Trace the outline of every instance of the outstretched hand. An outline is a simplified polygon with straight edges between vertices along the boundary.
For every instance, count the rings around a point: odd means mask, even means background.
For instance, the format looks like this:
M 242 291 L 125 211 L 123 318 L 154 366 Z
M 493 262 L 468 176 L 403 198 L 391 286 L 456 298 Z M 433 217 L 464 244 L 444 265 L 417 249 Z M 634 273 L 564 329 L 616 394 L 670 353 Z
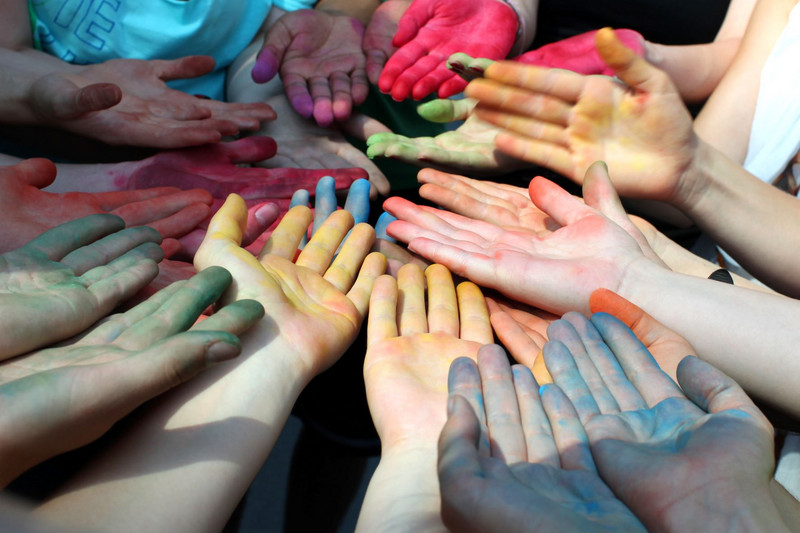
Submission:
M 649 529 L 685 530 L 701 522 L 711 529 L 731 526 L 731 521 L 756 521 L 757 529 L 780 530 L 783 526 L 771 521 L 777 513 L 769 495 L 774 462 L 772 426 L 737 384 L 719 371 L 695 357 L 686 357 L 677 368 L 678 385 L 662 371 L 651 354 L 621 321 L 604 313 L 594 314 L 590 321 L 578 313 L 571 313 L 549 328 L 550 343 L 545 347 L 545 359 L 550 373 L 574 404 L 586 430 L 600 475 Z
M 50 184 L 56 178 L 56 168 L 50 161 L 43 159 L 31 159 L 9 167 L 0 167 L 0 181 L 3 187 L 3 193 L 0 197 L 0 219 L 3 223 L 0 230 L 0 251 L 8 251 L 20 246 L 47 230 L 74 219 L 92 214 L 110 213 L 121 217 L 128 226 L 149 226 L 157 230 L 164 237 L 180 237 L 191 231 L 210 214 L 211 197 L 207 192 L 198 189 L 181 191 L 173 187 L 163 187 L 137 191 L 125 191 L 98 193 L 76 193 L 55 194 L 39 190 Z
M 506 355 L 500 347 L 492 345 L 481 348 L 476 364 L 468 359 L 457 359 L 450 368 L 448 418 L 439 441 L 439 476 L 442 495 L 442 516 L 448 528 L 458 531 L 645 531 L 640 522 L 599 477 L 590 452 L 587 438 L 570 402 L 557 387 L 550 385 L 540 389 L 529 370 L 521 365 L 509 366 Z
M 7 404 L 1 422 L 3 429 L 3 465 L 0 469 L 0 485 L 4 485 L 23 471 L 48 458 L 89 443 L 103 434 L 116 422 L 142 403 L 191 378 L 206 368 L 236 356 L 241 348 L 237 337 L 261 318 L 263 310 L 258 303 L 251 301 L 237 302 L 222 309 L 206 320 L 193 326 L 199 315 L 222 294 L 231 282 L 231 276 L 222 268 L 210 268 L 185 282 L 177 282 L 125 313 L 109 317 L 75 342 L 16 357 L 0 365 L 0 395 Z M 45 321 L 33 321 L 43 331 L 49 326 Z
M 223 266 L 232 273 L 235 283 L 225 298 L 236 300 L 244 298 L 257 300 L 265 307 L 267 317 L 258 327 L 267 342 L 278 336 L 296 356 L 289 364 L 298 366 L 309 379 L 334 363 L 355 338 L 367 309 L 373 282 L 385 270 L 385 258 L 378 253 L 368 254 L 374 239 L 374 229 L 365 223 L 355 227 L 336 256 L 336 251 L 352 224 L 352 216 L 345 211 L 337 211 L 328 218 L 298 255 L 298 246 L 313 220 L 309 208 L 299 206 L 290 210 L 272 234 L 257 258 L 241 247 L 241 240 L 247 224 L 247 210 L 243 200 L 232 194 L 211 220 L 206 238 L 194 258 L 196 269 L 202 270 L 213 265 Z
M 366 73 L 370 83 L 377 85 L 384 66 L 387 60 L 392 56 L 396 49 L 392 42 L 397 30 L 400 19 L 411 4 L 411 0 L 387 0 L 380 3 L 373 13 L 365 30 L 363 41 L 363 48 L 366 59 Z
M 521 161 L 507 156 L 495 148 L 494 141 L 499 129 L 479 119 L 471 112 L 476 102 L 470 99 L 451 100 L 447 99 L 439 99 L 420 105 L 417 111 L 424 118 L 433 122 L 449 122 L 457 120 L 465 121 L 454 130 L 445 132 L 433 137 L 423 137 L 411 138 L 395 133 L 379 133 L 371 136 L 367 141 L 369 157 L 388 157 L 419 166 L 447 169 L 467 170 L 474 174 L 493 174 L 506 172 L 528 165 Z
M 456 52 L 463 52 L 473 56 L 495 59 L 504 59 L 513 46 L 516 38 L 518 21 L 514 10 L 505 3 L 494 0 L 414 0 L 400 19 L 392 44 L 399 48 L 386 63 L 378 82 L 381 91 L 391 95 L 397 101 L 406 99 L 410 96 L 418 100 L 436 91 L 441 99 L 462 91 L 467 84 L 455 74 L 447 69 L 446 62 L 449 56 Z
M 596 35 L 596 47 L 601 58 L 627 86 L 621 85 L 610 78 L 593 76 L 587 77 L 565 71 L 532 67 L 513 62 L 497 62 L 487 68 L 483 79 L 475 79 L 466 90 L 467 95 L 480 101 L 475 111 L 478 117 L 504 130 L 495 138 L 496 147 L 509 155 L 550 168 L 580 183 L 586 170 L 594 161 L 605 160 L 609 166 L 619 194 L 679 203 L 692 192 L 684 175 L 692 163 L 698 140 L 692 128 L 692 120 L 675 87 L 664 72 L 659 71 L 622 44 L 611 29 L 602 29 Z
M 525 231 L 510 231 L 494 225 L 436 209 L 418 206 L 399 198 L 391 198 L 385 202 L 384 209 L 399 219 L 388 226 L 388 234 L 409 244 L 409 249 L 431 260 L 445 265 L 454 273 L 465 277 L 483 286 L 498 290 L 508 297 L 557 314 L 572 310 L 587 310 L 590 293 L 599 287 L 616 288 L 621 284 L 628 268 L 641 261 L 649 261 L 635 239 L 617 224 L 548 180 L 538 177 L 531 181 L 529 192 L 534 205 L 561 226 L 551 233 L 540 237 Z M 604 166 L 598 163 L 587 172 L 585 195 L 593 194 L 595 189 L 611 187 Z
M 198 98 L 167 87 L 165 81 L 202 76 L 214 69 L 214 60 L 208 56 L 188 56 L 173 60 L 146 60 L 118 59 L 82 67 L 79 71 L 47 74 L 31 85 L 29 100 L 34 113 L 43 123 L 55 126 L 114 145 L 131 145 L 161 148 L 175 148 L 218 142 L 223 136 L 236 134 L 240 131 L 257 129 L 262 121 L 273 120 L 276 114 L 264 103 L 238 104 Z
M 258 83 L 267 82 L 279 72 L 285 88 L 286 95 L 294 110 L 305 118 L 313 117 L 321 127 L 329 126 L 334 120 L 341 121 L 349 118 L 353 105 L 360 105 L 367 98 L 368 90 L 365 68 L 365 58 L 362 49 L 363 25 L 356 18 L 328 13 L 318 10 L 304 9 L 287 13 L 270 27 L 252 72 L 252 79 Z
M 163 256 L 159 243 L 161 239 L 157 232 L 147 227 L 125 229 L 122 219 L 109 215 L 92 215 L 59 226 L 40 235 L 24 246 L 0 256 L 0 291 L 3 319 L 0 341 L 0 360 L 65 339 L 83 331 L 147 285 L 158 273 L 157 263 Z

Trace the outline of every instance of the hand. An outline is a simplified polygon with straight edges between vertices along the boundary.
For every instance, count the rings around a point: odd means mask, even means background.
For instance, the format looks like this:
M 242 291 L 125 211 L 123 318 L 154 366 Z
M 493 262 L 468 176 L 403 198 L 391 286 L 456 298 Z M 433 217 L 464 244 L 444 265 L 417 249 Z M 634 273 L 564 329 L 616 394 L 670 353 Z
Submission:
M 505 58 L 514 44 L 518 22 L 516 14 L 507 4 L 494 0 L 414 0 L 400 19 L 392 44 L 399 48 L 386 63 L 378 83 L 380 90 L 399 101 L 411 96 L 418 100 L 437 90 L 439 98 L 445 98 L 462 91 L 467 84 L 447 68 L 446 60 L 452 53 L 463 52 L 473 56 L 495 59 Z
M 495 344 L 480 349 L 477 365 L 469 359 L 457 359 L 450 368 L 448 418 L 439 441 L 439 476 L 442 495 L 442 516 L 446 526 L 455 531 L 644 531 L 642 525 L 599 477 L 590 453 L 586 436 L 573 408 L 558 388 L 550 385 L 541 390 L 528 369 L 519 365 L 510 368 L 505 353 Z
M 498 338 L 516 361 L 530 369 L 539 384 L 552 383 L 552 379 L 547 370 L 542 353 L 543 348 L 547 341 L 547 327 L 559 316 L 504 298 L 498 298 L 486 297 L 492 326 Z
M 767 517 L 778 514 L 768 494 L 774 466 L 773 427 L 736 383 L 716 369 L 694 357 L 688 357 L 680 363 L 677 374 L 680 387 L 661 371 L 651 355 L 622 322 L 604 313 L 594 314 L 590 320 L 574 312 L 549 327 L 550 343 L 545 348 L 545 360 L 554 380 L 571 399 L 585 427 L 599 474 L 650 530 L 680 530 L 701 523 L 711 529 L 737 527 L 747 523 L 757 529 L 776 530 L 786 529 L 779 518 L 770 524 Z
M 318 230 L 331 214 L 337 210 L 338 204 L 334 179 L 329 176 L 324 176 L 317 182 L 315 191 L 314 220 L 311 232 L 311 236 Z M 353 218 L 353 225 L 368 222 L 370 209 L 369 195 L 370 187 L 368 180 L 360 179 L 353 182 L 349 189 L 345 202 L 344 210 L 350 213 Z M 298 189 L 292 196 L 290 207 L 301 206 L 308 206 L 310 195 L 306 189 Z
M 352 224 L 352 217 L 345 211 L 334 212 L 293 262 L 301 239 L 307 233 L 312 216 L 308 208 L 296 207 L 289 211 L 270 237 L 258 258 L 240 247 L 242 235 L 246 228 L 247 210 L 243 200 L 232 194 L 212 219 L 206 238 L 195 256 L 195 266 L 199 271 L 214 265 L 223 266 L 232 273 L 235 283 L 225 298 L 236 300 L 244 298 L 257 300 L 265 307 L 267 317 L 258 328 L 270 340 L 279 335 L 296 355 L 290 364 L 299 366 L 309 379 L 334 363 L 356 337 L 366 311 L 373 282 L 385 270 L 385 259 L 377 253 L 367 255 L 374 239 L 374 230 L 365 223 L 355 228 L 334 260 L 334 254 Z
M 447 371 L 452 361 L 459 357 L 475 357 L 480 347 L 493 341 L 483 296 L 478 287 L 471 283 L 462 283 L 456 288 L 449 272 L 442 265 L 432 265 L 423 272 L 417 265 L 406 265 L 399 270 L 397 282 L 390 275 L 379 278 L 371 295 L 368 328 L 368 346 L 364 364 L 364 373 L 369 407 L 385 453 L 395 446 L 424 447 L 435 443 L 445 419 Z M 426 315 L 425 284 L 428 290 Z
M 124 228 L 123 220 L 109 215 L 92 215 L 57 227 L 44 233 L 20 248 L 0 255 L 0 294 L 4 310 L 0 346 L 0 360 L 65 339 L 82 331 L 110 312 L 118 305 L 135 294 L 156 276 L 158 269 L 156 262 L 161 259 L 160 236 L 150 228 Z
M 272 124 L 260 130 L 276 139 L 278 148 L 276 156 L 257 165 L 268 168 L 281 167 L 324 169 L 329 169 L 358 167 L 366 171 L 373 188 L 370 196 L 374 198 L 379 194 L 388 194 L 390 187 L 388 180 L 369 158 L 358 149 L 349 143 L 339 131 L 330 128 L 324 129 L 309 121 L 304 119 L 289 109 L 288 101 L 282 95 L 269 100 L 282 118 L 279 124 Z M 354 113 L 349 120 L 339 125 L 350 135 L 357 138 L 364 138 L 374 132 L 389 130 L 384 125 L 359 113 Z
M 115 423 L 144 402 L 190 379 L 206 368 L 236 356 L 241 348 L 236 336 L 257 322 L 263 314 L 262 306 L 252 301 L 235 302 L 192 328 L 196 318 L 230 286 L 231 276 L 222 268 L 211 268 L 185 282 L 178 282 L 161 291 L 145 302 L 122 314 L 109 317 L 76 342 L 17 357 L 0 365 L 0 395 L 7 404 L 3 410 L 3 467 L 0 471 L 0 485 L 4 485 L 30 467 L 46 459 L 87 444 L 103 434 Z
M 519 160 L 506 156 L 497 150 L 494 144 L 494 139 L 500 130 L 479 119 L 470 112 L 476 103 L 472 99 L 452 100 L 433 100 L 419 106 L 418 113 L 428 120 L 435 122 L 450 122 L 456 120 L 466 121 L 453 131 L 448 131 L 433 137 L 410 138 L 402 135 L 391 133 L 379 133 L 372 136 L 367 140 L 367 155 L 372 158 L 379 156 L 397 159 L 408 163 L 426 167 L 433 166 L 446 169 L 468 170 L 473 173 L 492 174 L 507 172 L 527 165 Z
M 525 64 L 568 70 L 585 75 L 597 75 L 614 76 L 616 71 L 603 61 L 595 45 L 595 39 L 598 29 L 542 46 L 537 49 L 525 53 L 512 60 Z M 644 57 L 644 38 L 637 31 L 626 29 L 612 30 L 619 42 L 631 50 L 639 57 Z
M 399 198 L 391 198 L 385 202 L 384 208 L 399 219 L 387 228 L 391 236 L 408 243 L 410 250 L 446 266 L 454 273 L 465 277 L 485 287 L 496 289 L 510 298 L 557 314 L 572 310 L 588 311 L 589 294 L 599 287 L 616 288 L 621 284 L 628 268 L 642 260 L 648 261 L 637 242 L 623 229 L 602 214 L 544 178 L 538 177 L 532 180 L 529 191 L 533 203 L 562 227 L 548 235 L 537 237 L 529 232 L 509 231 L 494 225 L 470 219 L 444 211 L 417 206 Z M 613 191 L 602 164 L 595 164 L 587 173 L 584 190 L 585 197 L 595 195 L 597 189 Z
M 598 31 L 596 38 L 598 52 L 605 62 L 628 87 L 622 86 L 609 78 L 581 76 L 570 72 L 524 66 L 516 63 L 498 62 L 486 69 L 485 78 L 473 81 L 466 91 L 467 95 L 480 101 L 475 111 L 478 117 L 505 130 L 496 137 L 496 145 L 501 151 L 518 158 L 550 168 L 580 183 L 591 162 L 602 160 L 608 162 L 616 189 L 623 195 L 681 203 L 692 191 L 688 179 L 683 177 L 691 165 L 698 140 L 692 129 L 692 120 L 673 84 L 666 74 L 656 69 L 621 44 L 610 29 Z
M 309 9 L 303 9 L 284 14 L 269 30 L 252 72 L 253 80 L 259 83 L 267 82 L 280 71 L 287 98 L 296 112 L 305 118 L 313 117 L 320 126 L 327 127 L 335 120 L 340 121 L 349 118 L 353 105 L 360 105 L 366 99 L 369 89 L 366 78 L 364 53 L 362 49 L 363 25 L 355 18 Z
M 378 84 L 381 72 L 386 62 L 397 49 L 392 43 L 394 36 L 397 31 L 399 20 L 411 4 L 411 0 L 387 0 L 380 3 L 373 13 L 365 30 L 363 41 L 363 48 L 366 59 L 366 73 L 369 80 L 374 86 Z
M 643 343 L 645 347 L 653 356 L 661 369 L 669 375 L 673 380 L 677 380 L 677 368 L 681 360 L 687 355 L 697 353 L 688 341 L 656 320 L 640 308 L 612 291 L 605 289 L 598 289 L 591 294 L 589 304 L 591 313 L 605 313 L 613 316 L 623 322 L 627 327 L 631 328 L 635 336 Z
M 477 180 L 458 175 L 441 172 L 435 170 L 423 169 L 418 173 L 418 181 L 423 184 L 419 191 L 421 196 L 452 212 L 501 227 L 508 230 L 528 231 L 540 236 L 548 235 L 560 227 L 556 222 L 532 203 L 527 190 L 507 184 L 501 184 L 485 180 Z
M 199 98 L 168 88 L 164 81 L 202 76 L 214 68 L 214 60 L 207 56 L 189 56 L 174 60 L 143 60 L 121 59 L 86 66 L 75 72 L 47 74 L 33 84 L 29 98 L 32 107 L 43 123 L 52 125 L 114 145 L 131 145 L 161 148 L 175 148 L 218 142 L 226 135 L 232 135 L 242 130 L 256 130 L 262 121 L 275 119 L 275 113 L 264 103 L 245 104 L 227 103 Z M 117 86 L 116 91 L 109 84 Z
M 164 187 L 145 190 L 98 193 L 77 193 L 55 194 L 39 190 L 55 180 L 55 167 L 50 161 L 43 159 L 30 159 L 10 167 L 0 167 L 0 178 L 4 191 L 0 199 L 0 218 L 3 222 L 0 232 L 0 250 L 7 251 L 18 247 L 47 230 L 69 221 L 92 214 L 108 213 L 120 216 L 128 226 L 147 225 L 159 231 L 163 237 L 179 237 L 191 231 L 210 213 L 211 196 L 203 190 L 180 191 L 176 189 Z

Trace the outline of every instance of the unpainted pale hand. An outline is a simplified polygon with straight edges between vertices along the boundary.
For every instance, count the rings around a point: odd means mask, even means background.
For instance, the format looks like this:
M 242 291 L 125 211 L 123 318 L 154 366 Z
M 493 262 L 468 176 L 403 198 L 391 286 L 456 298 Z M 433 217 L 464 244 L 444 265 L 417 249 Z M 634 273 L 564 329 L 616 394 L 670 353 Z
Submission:
M 147 60 L 117 59 L 82 67 L 80 71 L 48 74 L 32 84 L 29 99 L 33 109 L 43 123 L 55 126 L 114 145 L 131 145 L 161 148 L 175 148 L 198 145 L 220 141 L 223 136 L 236 134 L 240 131 L 257 129 L 262 121 L 273 120 L 276 115 L 268 105 L 261 103 L 242 104 L 221 102 L 197 97 L 169 88 L 165 81 L 202 76 L 214 69 L 214 59 L 208 56 L 188 56 L 173 60 Z
M 380 75 L 387 60 L 392 56 L 396 49 L 392 42 L 397 30 L 400 19 L 411 4 L 411 0 L 387 0 L 380 3 L 373 13 L 365 30 L 363 41 L 363 48 L 366 59 L 366 72 L 369 82 L 378 86 Z
M 251 301 L 236 302 L 193 327 L 194 322 L 208 306 L 218 299 L 231 282 L 231 276 L 222 268 L 210 268 L 188 281 L 175 283 L 127 312 L 107 318 L 76 341 L 16 357 L 0 365 L 0 397 L 4 405 L 1 423 L 3 427 L 3 467 L 0 471 L 0 484 L 4 485 L 24 470 L 46 459 L 87 444 L 103 434 L 115 423 L 144 402 L 190 379 L 207 367 L 236 356 L 241 348 L 237 335 L 250 327 L 262 317 L 264 311 L 258 303 Z
M 495 344 L 480 349 L 477 364 L 467 359 L 457 359 L 451 367 L 448 418 L 439 441 L 439 476 L 442 495 L 442 516 L 446 525 L 453 531 L 477 532 L 482 531 L 645 531 L 638 520 L 599 477 L 590 452 L 587 438 L 570 402 L 557 387 L 550 385 L 540 389 L 529 370 L 521 365 L 509 366 L 505 352 Z

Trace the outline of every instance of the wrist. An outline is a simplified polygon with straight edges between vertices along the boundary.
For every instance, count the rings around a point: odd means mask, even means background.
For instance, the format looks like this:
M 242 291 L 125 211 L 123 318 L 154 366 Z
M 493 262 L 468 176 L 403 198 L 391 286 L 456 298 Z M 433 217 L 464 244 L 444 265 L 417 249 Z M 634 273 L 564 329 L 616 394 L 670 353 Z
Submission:
M 536 14 L 538 6 L 538 2 L 526 2 L 519 0 L 497 0 L 505 4 L 515 13 L 517 20 L 517 35 L 513 46 L 507 57 L 515 57 L 528 50 L 532 43 L 535 35 L 536 23 Z

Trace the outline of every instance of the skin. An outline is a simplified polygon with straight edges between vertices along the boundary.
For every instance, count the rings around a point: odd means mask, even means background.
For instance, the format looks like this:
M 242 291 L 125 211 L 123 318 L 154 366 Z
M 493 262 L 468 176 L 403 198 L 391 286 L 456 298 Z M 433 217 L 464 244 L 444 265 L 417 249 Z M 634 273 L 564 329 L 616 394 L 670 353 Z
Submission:
M 387 61 L 397 49 L 392 43 L 394 36 L 397 31 L 399 21 L 410 5 L 412 0 L 386 0 L 377 7 L 371 17 L 366 27 L 362 45 L 366 60 L 366 73 L 370 83 L 377 85 L 382 71 Z
M 772 498 L 771 488 L 774 459 L 772 426 L 735 382 L 711 366 L 694 357 L 688 357 L 679 364 L 677 374 L 679 386 L 660 370 L 655 360 L 624 324 L 607 314 L 594 314 L 590 320 L 576 313 L 571 313 L 549 327 L 550 343 L 545 349 L 545 359 L 556 384 L 562 388 L 574 405 L 587 434 L 599 473 L 620 498 L 652 531 L 679 531 L 701 522 L 712 528 L 746 530 L 757 529 L 788 531 Z
M 459 356 L 474 358 L 482 345 L 493 340 L 482 293 L 473 283 L 463 283 L 456 287 L 449 272 L 442 265 L 432 265 L 424 271 L 416 265 L 406 265 L 399 270 L 397 279 L 384 275 L 376 281 L 371 297 L 368 330 L 368 346 L 364 366 L 364 374 L 370 411 L 381 441 L 381 460 L 370 482 L 357 526 L 357 531 L 413 530 L 418 531 L 443 530 L 439 510 L 439 495 L 435 469 L 437 437 L 445 420 L 448 369 L 452 361 Z
M 84 445 L 98 438 L 115 423 L 144 402 L 192 378 L 206 368 L 238 355 L 241 347 L 236 336 L 257 322 L 263 314 L 262 306 L 252 301 L 236 302 L 195 327 L 191 327 L 197 317 L 230 285 L 231 277 L 223 268 L 207 270 L 186 282 L 178 282 L 123 314 L 111 316 L 75 341 L 19 356 L 0 365 L 0 399 L 11 408 L 3 409 L 2 423 L 6 430 L 2 445 L 4 461 L 0 481 L 4 485 L 29 468 L 51 457 Z
M 148 227 L 124 229 L 124 221 L 111 215 L 92 215 L 61 225 L 42 234 L 24 246 L 0 256 L 0 272 L 3 332 L 0 347 L 0 360 L 68 338 L 84 330 L 135 294 L 155 277 L 158 269 L 156 264 L 163 256 L 158 244 L 160 240 L 158 233 Z
M 645 531 L 640 522 L 599 477 L 589 449 L 588 440 L 571 404 L 559 389 L 551 385 L 540 388 L 528 369 L 519 365 L 509 366 L 505 352 L 495 344 L 481 348 L 476 365 L 472 360 L 457 359 L 451 367 L 448 418 L 439 440 L 439 477 L 442 490 L 442 516 L 449 529 L 453 531 L 610 531 Z
M 214 60 L 208 56 L 189 56 L 174 60 L 147 60 L 117 59 L 94 65 L 76 66 L 34 50 L 24 52 L 2 49 L 0 53 L 0 63 L 14 83 L 4 100 L 16 105 L 9 119 L 15 122 L 53 126 L 114 145 L 133 145 L 168 149 L 217 142 L 224 136 L 257 129 L 262 121 L 273 120 L 276 114 L 264 103 L 241 104 L 202 99 L 168 88 L 165 82 L 174 79 L 195 78 L 213 70 Z
M 0 201 L 4 222 L 2 231 L 2 250 L 7 251 L 18 247 L 47 230 L 69 221 L 92 214 L 108 213 L 119 216 L 130 226 L 149 226 L 161 233 L 163 237 L 180 237 L 194 229 L 210 212 L 211 197 L 208 193 L 198 189 L 183 192 L 170 186 L 138 191 L 125 191 L 101 193 L 74 193 L 56 194 L 40 190 L 52 183 L 56 175 L 56 168 L 50 161 L 43 159 L 31 159 L 9 167 L 0 167 L 0 178 L 3 184 L 4 192 Z
M 418 100 L 436 91 L 440 98 L 445 98 L 462 91 L 466 83 L 446 68 L 446 60 L 453 52 L 462 52 L 475 56 L 499 59 L 506 57 L 514 44 L 518 22 L 514 10 L 504 3 L 493 0 L 447 1 L 414 0 L 400 19 L 392 43 L 398 49 L 386 63 L 378 82 L 379 89 L 399 102 L 410 97 Z
M 483 174 L 492 174 L 506 172 L 526 165 L 499 152 L 494 145 L 494 140 L 498 132 L 497 128 L 482 121 L 470 113 L 476 102 L 467 98 L 460 100 L 435 100 L 419 106 L 418 113 L 428 120 L 435 122 L 450 122 L 454 120 L 465 120 L 464 124 L 453 130 L 431 137 L 411 138 L 393 133 L 379 133 L 371 136 L 367 141 L 367 154 L 370 158 L 379 157 L 388 157 L 420 166 L 462 170 Z
M 239 245 L 247 222 L 247 209 L 242 199 L 232 195 L 212 220 L 206 240 L 194 260 L 199 270 L 224 265 L 235 281 L 223 300 L 256 299 L 265 309 L 266 315 L 242 337 L 243 356 L 217 366 L 156 402 L 129 429 L 124 438 L 115 443 L 36 512 L 44 518 L 84 530 L 118 528 L 188 531 L 219 531 L 237 505 L 274 444 L 300 391 L 315 375 L 335 362 L 355 338 L 367 309 L 373 282 L 382 273 L 386 263 L 380 254 L 368 254 L 374 234 L 367 224 L 355 228 L 334 260 L 334 254 L 353 222 L 348 213 L 337 210 L 297 256 L 297 246 L 313 220 L 309 208 L 295 207 L 284 218 L 257 259 Z M 192 494 L 192 498 L 174 498 L 175 493 Z M 237 438 L 228 438 L 234 430 Z
M 364 55 L 361 46 L 364 27 L 359 20 L 345 15 L 318 10 L 305 9 L 287 13 L 274 24 L 269 29 L 252 71 L 253 80 L 262 83 L 270 81 L 279 71 L 284 84 L 286 95 L 294 110 L 305 118 L 313 118 L 321 127 L 328 127 L 334 120 L 341 121 L 350 117 L 352 106 L 362 104 L 368 93 Z
M 798 295 L 797 280 L 789 274 L 795 261 L 793 233 L 784 229 L 795 227 L 800 213 L 797 198 L 787 195 L 756 178 L 698 136 L 676 89 L 665 73 L 656 69 L 621 45 L 609 29 L 597 32 L 596 41 L 600 55 L 626 84 L 627 89 L 605 78 L 590 77 L 499 62 L 487 68 L 485 80 L 474 80 L 466 94 L 481 100 L 475 111 L 479 117 L 507 130 L 496 137 L 497 147 L 508 154 L 547 166 L 577 181 L 582 181 L 583 170 L 598 158 L 607 161 L 616 187 L 622 195 L 668 202 L 682 211 L 760 281 L 785 294 Z M 774 235 L 783 235 L 781 246 L 774 245 Z

